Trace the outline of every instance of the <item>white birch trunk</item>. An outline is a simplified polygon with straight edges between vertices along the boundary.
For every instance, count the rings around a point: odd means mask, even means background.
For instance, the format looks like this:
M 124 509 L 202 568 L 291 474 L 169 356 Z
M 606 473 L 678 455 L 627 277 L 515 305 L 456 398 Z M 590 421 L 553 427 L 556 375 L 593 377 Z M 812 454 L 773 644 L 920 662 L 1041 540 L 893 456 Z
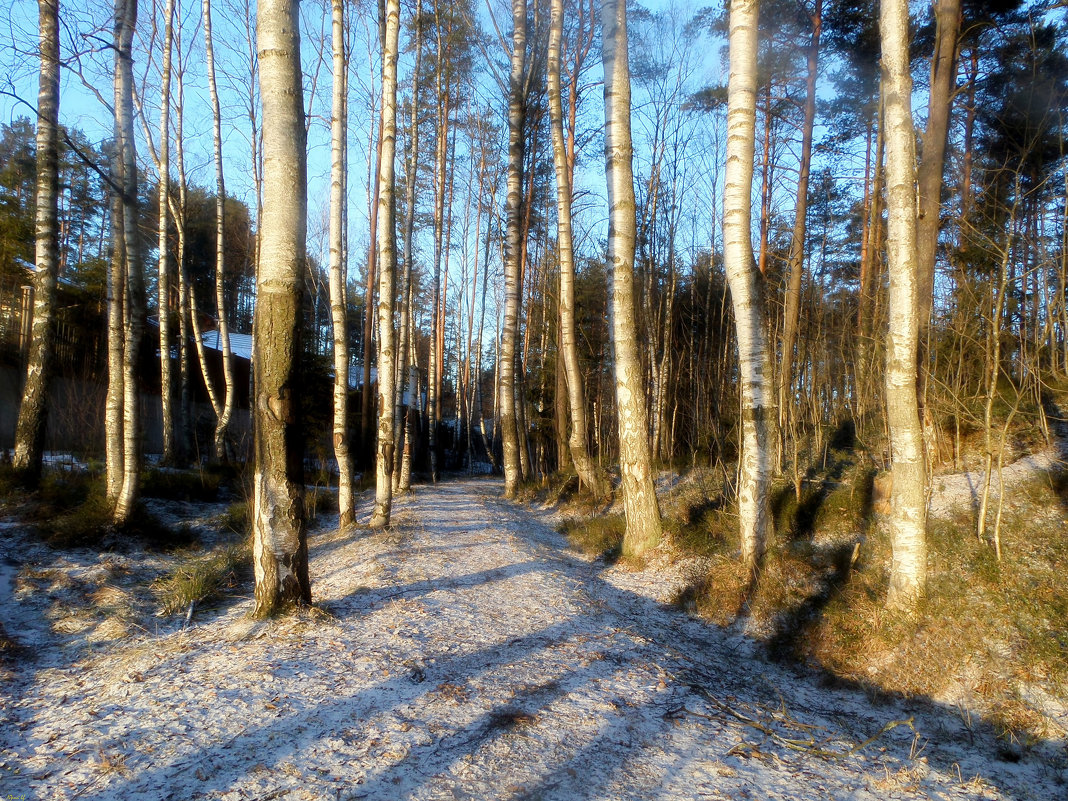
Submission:
M 379 416 L 377 434 L 376 473 L 376 493 L 374 510 L 370 523 L 371 528 L 382 528 L 389 524 L 391 515 L 395 417 L 394 286 L 396 271 L 395 174 L 397 65 L 399 45 L 400 0 L 385 0 L 385 33 L 382 57 L 382 147 L 379 165 L 379 221 L 377 233 L 379 283 L 378 316 L 379 320 L 378 359 Z
M 221 115 L 219 99 L 216 86 L 210 0 L 203 0 L 203 16 L 209 93 L 212 107 L 213 123 L 213 145 L 216 179 L 216 259 L 215 282 L 218 335 L 222 357 L 224 388 L 221 410 L 216 410 L 217 418 L 214 436 L 214 458 L 220 462 L 226 459 L 226 439 L 235 404 L 235 381 L 225 299 L 225 185 L 222 156 Z
M 298 434 L 299 426 L 301 299 L 305 269 L 307 194 L 306 171 L 306 145 L 297 0 L 260 0 L 257 11 L 257 47 L 260 65 L 264 172 L 260 260 L 257 273 L 257 301 L 254 324 L 255 422 L 255 468 L 253 510 L 253 557 L 255 573 L 255 615 L 270 615 L 287 603 L 311 603 L 303 493 L 303 473 Z
M 770 359 L 767 347 L 760 276 L 754 261 L 751 237 L 751 209 L 757 81 L 758 0 L 735 0 L 731 3 L 729 30 L 730 65 L 728 86 L 727 147 L 724 187 L 723 246 L 725 267 L 736 320 L 741 380 L 741 399 L 742 443 L 738 499 L 742 561 L 751 572 L 757 570 L 771 534 L 772 524 L 768 503 L 772 467 L 770 450 L 776 439 L 768 434 L 773 421 L 774 405 L 771 395 Z
M 559 283 L 560 355 L 563 365 L 557 365 L 558 372 L 562 369 L 566 386 L 571 426 L 568 449 L 580 480 L 595 497 L 602 498 L 609 492 L 607 482 L 590 456 L 588 446 L 584 388 L 579 367 L 575 323 L 575 270 L 572 228 L 572 185 L 564 134 L 561 89 L 561 44 L 563 28 L 563 0 L 552 0 L 549 38 L 548 91 L 550 121 L 557 188 L 557 221 L 560 270 Z
M 886 140 L 886 176 L 888 216 L 887 243 L 889 276 L 889 325 L 886 376 L 886 397 L 892 461 L 892 487 L 890 525 L 893 555 L 887 604 L 892 608 L 912 609 L 923 593 L 926 579 L 926 522 L 924 453 L 916 384 L 919 329 L 918 298 L 919 270 L 917 247 L 917 200 L 915 138 L 911 109 L 912 82 L 909 67 L 909 21 L 907 0 L 882 0 L 880 7 L 880 31 L 882 43 L 882 91 L 884 100 Z
M 134 134 L 132 57 L 132 42 L 137 20 L 137 0 L 116 0 L 116 112 L 117 144 L 122 164 L 122 230 L 124 265 L 123 300 L 122 409 L 122 484 L 115 501 L 112 521 L 119 526 L 125 524 L 132 513 L 139 495 L 141 462 L 140 407 L 137 367 L 144 322 L 144 286 L 138 229 L 138 182 Z
M 160 143 L 157 167 L 159 172 L 158 203 L 158 248 L 159 252 L 157 290 L 159 318 L 161 386 L 161 411 L 163 442 L 162 463 L 171 464 L 175 459 L 174 416 L 172 400 L 173 379 L 171 361 L 171 326 L 170 316 L 171 270 L 168 240 L 170 193 L 170 136 L 169 131 L 171 64 L 174 22 L 174 0 L 166 0 L 164 11 L 164 35 L 159 133 Z
M 353 465 L 349 447 L 348 424 L 348 388 L 349 366 L 347 311 L 347 268 L 344 235 L 344 210 L 347 198 L 345 173 L 347 130 L 347 55 L 345 51 L 345 20 L 343 0 L 332 0 L 332 40 L 333 74 L 331 138 L 331 181 L 329 247 L 329 280 L 335 377 L 333 391 L 333 446 L 339 474 L 338 490 L 339 526 L 345 528 L 355 523 L 355 505 L 353 483 Z
M 626 0 L 604 0 L 601 11 L 606 134 L 605 141 L 605 159 L 609 209 L 608 259 L 612 270 L 612 333 L 620 449 L 620 464 L 626 523 L 623 551 L 625 555 L 638 557 L 659 543 L 662 533 L 660 514 L 652 474 L 647 405 L 635 323 L 634 264 L 636 233 L 635 198 L 633 186 L 630 87 L 626 14 Z
M 522 185 L 524 154 L 524 84 L 527 25 L 526 18 L 526 0 L 512 0 L 513 29 L 508 112 L 509 137 L 506 194 L 506 226 L 504 316 L 499 361 L 500 398 L 499 402 L 506 498 L 515 498 L 520 480 L 520 443 L 517 429 L 515 372 L 520 290 Z
M 34 302 L 32 329 L 21 403 L 19 409 L 15 438 L 14 466 L 25 474 L 31 485 L 36 484 L 41 475 L 55 339 L 55 292 L 59 260 L 58 198 L 59 191 L 58 152 L 59 73 L 59 0 L 38 0 L 40 55 L 36 141 L 36 196 Z

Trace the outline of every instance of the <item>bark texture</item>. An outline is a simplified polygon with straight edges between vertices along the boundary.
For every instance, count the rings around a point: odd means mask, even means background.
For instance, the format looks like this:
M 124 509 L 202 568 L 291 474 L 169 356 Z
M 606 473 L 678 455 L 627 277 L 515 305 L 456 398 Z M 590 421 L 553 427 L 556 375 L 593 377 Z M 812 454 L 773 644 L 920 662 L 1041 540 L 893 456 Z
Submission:
M 226 459 L 226 441 L 229 425 L 235 406 L 235 380 L 225 301 L 225 186 L 222 155 L 221 112 L 216 86 L 210 0 L 203 0 L 203 14 L 208 83 L 213 115 L 213 146 L 216 180 L 216 229 L 215 284 L 218 339 L 222 356 L 224 391 L 221 408 L 216 408 L 217 417 L 213 443 L 214 458 L 220 462 Z
M 556 369 L 564 379 L 564 387 L 558 386 L 558 403 L 570 409 L 571 432 L 567 440 L 567 450 L 561 453 L 561 465 L 565 456 L 569 452 L 580 480 L 595 497 L 604 497 L 608 491 L 607 482 L 589 454 L 584 390 L 579 365 L 575 321 L 575 268 L 572 226 L 572 179 L 564 133 L 561 85 L 561 44 L 563 28 L 563 0 L 552 0 L 549 37 L 548 90 L 550 121 L 557 188 L 557 215 L 559 274 L 560 361 Z M 566 411 L 561 407 L 561 427 L 566 429 Z
M 751 197 L 753 169 L 757 77 L 758 0 L 734 0 L 730 7 L 729 38 L 730 58 L 727 123 L 727 149 L 724 188 L 723 245 L 725 266 L 737 328 L 741 390 L 742 449 L 739 494 L 739 519 L 743 562 L 752 572 L 758 568 L 772 531 L 769 496 L 772 468 L 771 449 L 773 445 L 774 405 L 771 395 L 770 357 L 767 345 L 760 274 L 754 262 L 751 238 Z
M 379 220 L 377 236 L 379 282 L 378 317 L 379 327 L 378 350 L 378 418 L 376 460 L 376 490 L 374 511 L 370 523 L 371 528 L 386 527 L 390 522 L 392 503 L 392 479 L 394 452 L 395 407 L 394 288 L 397 262 L 395 208 L 395 181 L 397 66 L 399 48 L 400 0 L 385 0 L 385 33 L 382 57 L 382 146 L 379 164 Z
M 141 428 L 139 384 L 137 367 L 144 324 L 144 283 L 138 224 L 138 178 L 134 134 L 132 54 L 132 41 L 137 22 L 137 0 L 117 0 L 115 19 L 116 65 L 115 87 L 116 139 L 121 167 L 119 184 L 122 191 L 122 247 L 124 279 L 121 289 L 123 304 L 121 379 L 122 417 L 122 481 L 115 499 L 113 521 L 118 526 L 125 525 L 133 511 L 139 495 L 141 466 Z
M 626 522 L 623 550 L 625 555 L 638 557 L 658 544 L 662 534 L 661 519 L 653 482 L 646 401 L 642 367 L 638 348 L 635 316 L 634 269 L 636 225 L 630 117 L 630 80 L 626 15 L 626 0 L 603 0 L 601 11 L 605 117 L 605 163 L 609 208 L 608 260 L 612 271 L 612 332 L 620 453 L 620 465 Z
M 306 252 L 306 148 L 300 52 L 298 4 L 296 0 L 260 0 L 257 12 L 257 43 L 263 111 L 263 211 L 254 331 L 255 398 L 253 551 L 255 575 L 255 615 L 269 615 L 287 603 L 311 603 L 303 495 L 303 477 L 299 420 L 301 302 Z
M 34 301 L 32 330 L 21 403 L 16 427 L 14 466 L 24 473 L 30 484 L 36 484 L 41 475 L 49 392 L 52 374 L 55 333 L 54 313 L 59 254 L 58 196 L 59 32 L 59 0 L 38 0 L 40 55 L 36 144 L 36 196 Z
M 500 353 L 500 415 L 505 483 L 505 497 L 514 498 L 518 490 L 521 472 L 520 457 L 520 443 L 517 429 L 515 372 L 520 290 L 524 144 L 525 98 L 524 83 L 527 25 L 525 0 L 512 0 L 513 28 L 508 113 L 509 138 L 506 192 L 506 235 L 504 261 L 505 280 L 504 313 Z
M 890 431 L 892 466 L 892 486 L 890 524 L 893 554 L 887 603 L 891 608 L 912 609 L 923 593 L 926 579 L 925 502 L 925 466 L 916 381 L 919 328 L 918 300 L 917 209 L 915 139 L 911 108 L 912 83 L 909 68 L 908 0 L 882 0 L 880 8 L 880 32 L 882 44 L 882 84 L 886 135 L 886 181 L 888 201 L 889 325 L 886 376 L 887 419 Z
M 342 529 L 355 523 L 355 508 L 353 482 L 353 463 L 349 445 L 348 393 L 349 363 L 347 309 L 347 269 L 344 230 L 346 194 L 347 105 L 346 101 L 348 65 L 345 49 L 345 17 L 343 0 L 332 0 L 332 41 L 333 75 L 331 135 L 331 179 L 329 245 L 329 283 L 335 376 L 333 390 L 333 446 L 339 473 L 338 488 L 339 524 Z

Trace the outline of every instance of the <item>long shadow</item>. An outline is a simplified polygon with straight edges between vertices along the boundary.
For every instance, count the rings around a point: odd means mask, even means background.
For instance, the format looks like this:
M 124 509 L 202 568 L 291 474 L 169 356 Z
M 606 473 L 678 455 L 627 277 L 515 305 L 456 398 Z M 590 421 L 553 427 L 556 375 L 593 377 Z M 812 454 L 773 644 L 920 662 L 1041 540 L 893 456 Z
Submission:
M 652 698 L 601 717 L 598 732 L 588 742 L 576 743 L 562 760 L 546 761 L 534 786 L 509 791 L 503 778 L 494 798 L 596 798 L 615 777 L 625 777 L 631 760 L 640 758 L 643 745 L 670 733 L 678 725 L 699 725 L 738 733 L 738 721 L 706 702 L 709 695 L 729 700 L 740 708 L 765 710 L 769 721 L 793 700 L 781 696 L 785 687 L 801 696 L 802 724 L 825 726 L 842 740 L 861 741 L 892 719 L 916 714 L 920 731 L 931 738 L 924 755 L 944 775 L 950 775 L 962 749 L 991 764 L 1005 755 L 988 727 L 966 728 L 956 711 L 928 699 L 882 698 L 883 707 L 872 707 L 864 686 L 844 683 L 821 687 L 819 674 L 793 675 L 772 664 L 760 664 L 743 641 L 613 584 L 599 573 L 605 567 L 575 559 L 564 550 L 563 538 L 513 506 L 486 501 L 510 524 L 511 533 L 539 548 L 526 561 L 441 582 L 420 581 L 389 590 L 353 593 L 336 602 L 335 614 L 349 619 L 370 611 L 391 592 L 419 594 L 439 590 L 468 590 L 512 576 L 560 567 L 568 584 L 577 584 L 598 602 L 589 613 L 463 653 L 424 653 L 425 663 L 318 704 L 296 695 L 286 697 L 277 718 L 253 723 L 227 740 L 194 745 L 171 762 L 130 766 L 130 775 L 108 777 L 100 788 L 85 788 L 84 798 L 118 798 L 172 783 L 201 765 L 208 773 L 194 789 L 201 794 L 221 793 L 249 777 L 253 763 L 278 764 L 317 744 L 336 735 L 342 718 L 355 728 L 379 715 L 399 712 L 449 682 L 464 682 L 530 659 L 577 635 L 616 636 L 603 657 L 621 668 L 639 661 L 664 667 L 672 677 L 661 695 L 671 705 L 660 714 L 661 725 L 640 721 L 660 708 Z M 398 798 L 395 782 L 414 779 L 417 789 L 435 780 L 441 770 L 511 732 L 519 731 L 555 701 L 588 685 L 598 670 L 589 665 L 521 690 L 505 703 L 449 728 L 448 732 L 372 773 L 362 787 L 349 789 L 348 797 Z M 878 764 L 895 768 L 911 764 L 911 737 L 902 729 L 883 736 L 873 748 Z M 278 659 L 274 671 L 292 676 L 330 672 L 330 665 L 308 665 L 295 645 L 292 654 Z M 99 747 L 123 749 L 155 730 L 150 720 L 143 725 L 112 734 Z M 793 755 L 746 726 L 762 748 L 788 763 Z M 157 669 L 174 679 L 182 669 L 164 658 Z M 694 756 L 692 752 L 675 754 L 679 774 Z M 732 744 L 713 741 L 705 747 L 723 756 Z M 643 725 L 647 739 L 634 748 L 632 730 Z M 31 734 L 25 738 L 28 753 L 45 744 Z M 839 716 L 839 707 L 864 707 L 860 721 L 854 710 Z M 738 651 L 745 652 L 743 668 L 733 667 Z M 730 764 L 743 776 L 743 764 L 740 757 Z M 102 707 L 101 717 L 124 706 Z M 1034 770 L 1036 757 L 1022 756 Z M 387 664 L 397 670 L 397 657 Z M 690 738 L 697 743 L 703 729 Z

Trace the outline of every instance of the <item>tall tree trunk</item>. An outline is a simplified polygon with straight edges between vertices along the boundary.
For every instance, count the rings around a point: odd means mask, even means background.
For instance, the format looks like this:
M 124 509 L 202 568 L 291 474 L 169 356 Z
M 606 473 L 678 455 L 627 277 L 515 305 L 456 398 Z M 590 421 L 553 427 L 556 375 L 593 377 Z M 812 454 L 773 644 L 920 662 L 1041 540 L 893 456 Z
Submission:
M 23 472 L 31 485 L 36 485 L 40 479 L 45 438 L 50 385 L 52 376 L 55 334 L 55 292 L 59 260 L 58 195 L 59 29 L 59 0 L 38 0 L 40 56 L 36 148 L 36 197 L 34 303 L 32 328 L 22 398 L 16 427 L 14 465 Z
M 639 557 L 659 543 L 662 533 L 660 514 L 653 480 L 648 431 L 647 405 L 637 341 L 634 290 L 634 266 L 636 223 L 632 163 L 630 80 L 625 0 L 604 0 L 601 11 L 606 135 L 605 158 L 609 208 L 608 258 L 612 271 L 612 330 L 622 485 L 626 525 L 623 549 L 625 555 Z
M 404 268 L 399 295 L 401 306 L 398 325 L 399 341 L 397 352 L 396 417 L 399 422 L 396 427 L 394 454 L 410 454 L 409 438 L 412 434 L 411 409 L 404 401 L 404 390 L 408 383 L 410 335 L 411 295 L 414 225 L 419 158 L 419 94 L 422 57 L 422 0 L 416 0 L 413 23 L 414 35 L 415 64 L 412 75 L 412 90 L 410 136 L 405 193 L 405 218 L 403 236 L 403 256 Z M 393 483 L 395 491 L 406 491 L 410 488 L 400 481 L 403 456 L 399 461 L 395 457 Z
M 923 592 L 926 578 L 925 505 L 925 473 L 922 432 L 919 415 L 916 379 L 919 330 L 918 288 L 920 283 L 917 247 L 916 178 L 915 139 L 911 109 L 912 84 L 909 66 L 908 0 L 880 0 L 880 31 L 882 43 L 882 90 L 884 98 L 887 153 L 886 175 L 889 217 L 887 243 L 890 279 L 888 348 L 886 368 L 886 399 L 892 458 L 892 490 L 890 524 L 893 554 L 887 603 L 891 608 L 912 609 Z
M 226 439 L 235 404 L 235 381 L 225 298 L 225 187 L 222 156 L 221 111 L 216 87 L 211 19 L 211 0 L 203 0 L 203 14 L 208 83 L 213 115 L 213 145 L 216 179 L 216 244 L 215 285 L 218 338 L 222 356 L 224 390 L 221 412 L 217 414 L 213 448 L 215 460 L 222 461 L 226 458 Z
M 520 279 L 524 146 L 525 96 L 525 55 L 527 28 L 526 0 L 512 0 L 513 29 L 508 114 L 509 139 L 507 173 L 504 317 L 499 358 L 500 397 L 499 402 L 506 498 L 515 498 L 520 479 L 520 443 L 517 429 L 515 373 L 519 307 L 521 292 Z
M 123 296 L 122 399 L 122 485 L 114 501 L 113 520 L 116 525 L 124 525 L 132 514 L 139 495 L 141 461 L 141 438 L 140 397 L 137 368 L 144 323 L 144 287 L 138 227 L 138 181 L 134 134 L 132 57 L 132 42 L 137 20 L 137 0 L 116 0 L 116 92 L 115 105 L 118 153 L 121 161 L 122 219 L 122 232 L 124 264 L 124 281 L 120 290 Z
M 255 615 L 270 615 L 288 602 L 311 603 L 303 493 L 303 468 L 299 420 L 301 311 L 306 251 L 306 144 L 297 0 L 260 0 L 257 12 L 257 42 L 260 64 L 264 170 L 261 257 L 257 277 L 257 302 L 254 322 L 255 420 L 254 437 L 255 465 L 253 531 L 253 557 L 255 573 Z
M 329 254 L 329 281 L 333 342 L 333 357 L 335 376 L 333 391 L 333 446 L 339 474 L 338 495 L 340 528 L 345 528 L 355 523 L 355 505 L 353 485 L 353 466 L 349 447 L 348 424 L 348 388 L 349 366 L 347 311 L 347 268 L 344 235 L 344 211 L 347 197 L 345 168 L 347 141 L 347 106 L 346 102 L 348 61 L 345 49 L 345 17 L 343 0 L 332 0 L 332 39 L 333 73 L 331 140 L 331 176 Z
M 171 317 L 170 313 L 171 281 L 170 252 L 168 238 L 170 215 L 170 133 L 169 128 L 171 65 L 174 23 L 174 0 L 167 0 L 164 12 L 164 44 L 160 109 L 160 144 L 158 166 L 159 173 L 158 232 L 158 248 L 159 252 L 157 290 L 160 345 L 161 393 L 161 416 L 163 440 L 162 462 L 169 465 L 175 461 L 175 418 L 173 406 L 173 383 L 171 357 Z M 178 415 L 179 420 L 185 420 L 181 408 Z
M 178 286 L 180 357 L 181 436 L 183 458 L 187 460 L 194 454 L 195 439 L 191 381 L 193 372 L 190 348 L 191 319 L 189 283 L 185 267 L 187 184 L 184 157 L 184 73 L 185 67 L 181 42 L 181 24 L 174 30 L 178 64 L 176 75 L 175 132 L 175 161 L 178 183 L 177 191 L 178 197 L 174 212 L 176 235 L 176 262 Z
M 395 179 L 397 64 L 399 48 L 400 0 L 385 0 L 385 36 L 382 54 L 382 146 L 379 170 L 379 222 L 377 237 L 379 283 L 378 318 L 379 325 L 378 360 L 379 412 L 376 463 L 376 493 L 374 511 L 370 523 L 371 528 L 381 528 L 389 525 L 392 505 L 392 478 L 394 454 L 395 399 L 394 288 L 396 269 Z
M 750 229 L 757 75 L 758 0 L 735 0 L 730 6 L 730 65 L 728 90 L 727 143 L 723 218 L 724 260 L 736 321 L 741 382 L 742 449 L 740 470 L 739 503 L 742 561 L 752 573 L 758 570 L 774 525 L 769 512 L 769 493 L 772 468 L 770 451 L 777 439 L 769 433 L 774 424 L 774 403 L 769 391 L 771 378 L 770 359 L 766 341 L 760 274 L 754 263 Z
M 113 508 L 121 492 L 124 475 L 123 460 L 123 371 L 125 256 L 123 233 L 124 208 L 120 191 L 113 188 L 111 201 L 111 251 L 108 263 L 106 287 L 107 323 L 107 386 L 105 400 L 105 487 L 107 503 Z M 116 150 L 112 157 L 111 173 L 117 186 L 121 187 L 122 160 L 120 151 Z M 116 142 L 121 141 L 116 134 Z
M 931 75 L 928 105 L 927 123 L 921 139 L 920 161 L 917 168 L 918 216 L 916 227 L 919 283 L 917 288 L 919 323 L 923 331 L 929 326 L 932 311 L 936 254 L 940 227 L 940 213 L 945 151 L 957 72 L 957 44 L 961 13 L 961 0 L 936 0 L 933 4 L 936 26 L 934 49 L 931 59 Z
M 787 427 L 796 452 L 796 405 L 792 393 L 794 353 L 799 325 L 802 282 L 804 272 L 807 208 L 814 123 L 815 119 L 819 48 L 822 29 L 822 0 L 817 0 L 810 18 L 812 31 L 807 53 L 806 92 L 798 180 L 796 193 L 795 216 L 788 259 L 789 279 L 786 295 L 778 395 L 780 425 Z M 793 468 L 796 482 L 800 469 L 795 458 Z
M 563 26 L 563 0 L 552 0 L 549 38 L 548 89 L 550 121 L 557 186 L 557 226 L 558 230 L 560 331 L 558 371 L 563 371 L 570 413 L 571 429 L 568 445 L 580 481 L 596 497 L 601 498 L 609 492 L 607 482 L 591 458 L 588 448 L 585 397 L 579 365 L 575 324 L 575 269 L 572 228 L 572 190 L 567 148 L 564 135 L 561 90 L 561 45 Z

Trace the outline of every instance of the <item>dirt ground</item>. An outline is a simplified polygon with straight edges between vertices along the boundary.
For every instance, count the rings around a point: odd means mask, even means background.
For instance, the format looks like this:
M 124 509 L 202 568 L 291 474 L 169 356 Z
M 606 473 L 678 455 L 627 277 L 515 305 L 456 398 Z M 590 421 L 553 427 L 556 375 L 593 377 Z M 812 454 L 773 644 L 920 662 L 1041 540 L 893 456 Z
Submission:
M 59 555 L 34 542 L 14 523 L 0 531 L 0 622 L 15 647 L 0 687 L 0 798 L 149 800 L 236 799 L 1056 799 L 1068 797 L 1068 767 L 1064 743 L 1042 742 L 1027 751 L 1008 746 L 961 710 L 928 702 L 879 698 L 765 661 L 749 639 L 687 617 L 667 604 L 681 579 L 668 569 L 633 572 L 575 555 L 536 512 L 501 501 L 499 481 L 458 480 L 420 488 L 396 503 L 395 525 L 390 531 L 341 533 L 327 524 L 309 536 L 315 609 L 267 622 L 251 621 L 247 596 L 199 613 L 187 629 L 180 615 L 146 625 L 132 617 L 123 636 L 111 636 L 91 622 L 58 625 L 56 603 L 78 581 L 106 599 L 108 589 L 138 598 L 127 577 L 151 568 L 156 555 L 83 551 Z

